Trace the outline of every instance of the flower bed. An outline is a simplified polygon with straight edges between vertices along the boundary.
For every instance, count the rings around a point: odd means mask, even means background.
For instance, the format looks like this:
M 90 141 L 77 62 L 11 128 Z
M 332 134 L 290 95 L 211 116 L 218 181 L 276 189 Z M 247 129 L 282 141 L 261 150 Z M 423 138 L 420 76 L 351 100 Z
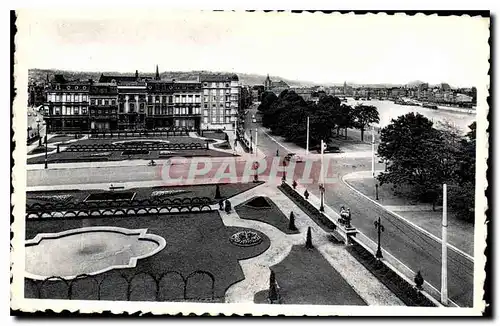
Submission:
M 111 152 L 97 152 L 90 155 L 92 157 L 99 157 L 110 156 L 111 154 Z
M 40 196 L 35 196 L 30 199 L 32 199 L 41 200 L 51 202 L 66 202 L 70 200 L 73 196 L 71 195 L 38 195 Z
M 161 197 L 174 195 L 191 192 L 187 190 L 158 190 L 152 192 L 151 195 L 152 198 L 156 198 Z
M 401 300 L 408 306 L 416 306 L 435 307 L 436 305 L 413 286 L 382 262 L 376 259 L 373 254 L 369 252 L 362 246 L 356 243 L 354 243 L 350 246 L 346 248 L 356 260 L 357 260 L 366 268 L 382 283 Z
M 234 245 L 246 247 L 253 246 L 260 244 L 262 242 L 262 238 L 256 232 L 252 231 L 241 231 L 232 235 L 230 238 L 231 243 L 236 244 Z

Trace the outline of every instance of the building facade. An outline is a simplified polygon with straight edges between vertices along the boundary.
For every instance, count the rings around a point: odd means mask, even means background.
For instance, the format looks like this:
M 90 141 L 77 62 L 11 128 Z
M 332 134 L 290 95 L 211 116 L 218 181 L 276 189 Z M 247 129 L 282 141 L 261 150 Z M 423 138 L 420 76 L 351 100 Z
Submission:
M 194 81 L 161 80 L 157 67 L 156 76 L 139 76 L 138 72 L 131 76 L 115 75 L 117 76 L 101 75 L 98 82 L 90 81 L 70 81 L 58 74 L 46 90 L 47 101 L 45 103 L 46 119 L 51 131 L 128 130 L 168 128 L 173 127 L 186 128 L 194 130 L 205 129 L 225 129 L 232 130 L 235 126 L 239 115 L 241 86 L 237 75 L 200 75 Z
M 203 94 L 202 103 L 202 120 L 201 124 L 203 129 L 224 129 L 233 130 L 237 121 L 239 105 L 240 92 L 239 79 L 237 75 L 201 75 L 200 80 Z
M 54 80 L 50 82 L 46 89 L 46 97 L 47 101 L 44 106 L 44 119 L 47 125 L 48 132 L 59 131 L 75 131 L 88 130 L 90 125 L 89 104 L 89 92 L 92 81 L 71 81 L 67 80 L 61 75 L 55 75 Z

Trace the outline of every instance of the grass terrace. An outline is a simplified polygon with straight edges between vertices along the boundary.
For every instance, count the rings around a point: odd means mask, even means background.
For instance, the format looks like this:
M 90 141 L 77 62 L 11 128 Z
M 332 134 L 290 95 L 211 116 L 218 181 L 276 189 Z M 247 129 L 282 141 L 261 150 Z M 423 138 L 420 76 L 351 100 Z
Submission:
M 26 239 L 31 239 L 40 233 L 52 233 L 84 227 L 97 226 L 114 226 L 130 229 L 147 229 L 148 233 L 163 237 L 166 241 L 166 247 L 155 255 L 139 260 L 134 268 L 115 269 L 73 282 L 72 299 L 97 300 L 166 301 L 196 301 L 223 302 L 226 289 L 231 285 L 243 279 L 244 275 L 238 261 L 256 256 L 267 250 L 270 244 L 268 237 L 255 230 L 262 240 L 258 245 L 245 247 L 233 244 L 230 239 L 233 234 L 248 229 L 233 227 L 227 227 L 223 224 L 218 211 L 186 213 L 163 215 L 147 215 L 124 217 L 113 216 L 85 218 L 27 219 L 26 224 Z M 40 289 L 40 298 L 68 299 L 68 286 L 62 281 L 55 280 L 43 282 L 25 279 L 25 297 L 32 298 L 38 296 L 37 285 Z M 203 271 L 213 275 L 214 283 L 213 294 L 211 289 L 212 281 L 208 275 L 202 273 L 194 275 L 185 282 L 181 279 L 196 271 Z M 171 273 L 165 274 L 158 283 L 161 275 L 171 270 L 181 274 Z

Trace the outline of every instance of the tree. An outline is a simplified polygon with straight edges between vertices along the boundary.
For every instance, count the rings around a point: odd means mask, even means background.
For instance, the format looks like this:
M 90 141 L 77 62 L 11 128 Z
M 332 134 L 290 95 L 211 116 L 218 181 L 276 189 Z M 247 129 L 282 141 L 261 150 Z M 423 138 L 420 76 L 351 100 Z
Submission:
M 289 225 L 289 229 L 296 232 L 297 228 L 295 224 L 295 216 L 293 212 L 293 211 L 290 212 Z
M 273 92 L 264 92 L 261 96 L 261 102 L 258 108 L 258 110 L 262 112 L 266 112 L 273 104 L 278 98 L 277 97 Z
M 399 117 L 390 124 L 381 130 L 381 135 L 378 153 L 381 158 L 388 161 L 387 171 L 380 174 L 378 178 L 381 185 L 392 182 L 397 194 L 406 184 L 412 188 L 410 194 L 417 196 L 420 200 L 434 202 L 438 199 L 435 196 L 444 180 L 451 180 L 455 162 L 453 158 L 455 154 L 451 140 L 448 144 L 446 140 L 447 132 L 439 131 L 432 127 L 433 123 L 425 117 L 419 114 L 409 113 Z
M 334 116 L 334 120 L 336 121 L 337 131 L 337 135 L 339 135 L 340 131 L 341 128 L 345 130 L 345 139 L 347 139 L 347 129 L 350 128 L 354 127 L 354 122 L 353 109 L 350 105 L 342 104 L 338 109 L 334 110 L 333 114 Z
M 377 109 L 375 106 L 359 104 L 354 109 L 352 113 L 354 123 L 354 127 L 361 130 L 361 140 L 364 141 L 364 132 L 367 126 L 371 123 L 378 123 L 380 120 L 379 114 Z
M 274 271 L 271 270 L 270 277 L 269 285 L 268 298 L 270 303 L 274 303 L 279 301 L 279 295 L 278 288 Z
M 312 240 L 311 227 L 308 227 L 306 239 L 306 248 L 311 249 L 313 248 Z
M 216 184 L 215 195 L 214 199 L 215 198 L 216 199 L 220 199 L 222 198 L 220 190 L 219 184 Z

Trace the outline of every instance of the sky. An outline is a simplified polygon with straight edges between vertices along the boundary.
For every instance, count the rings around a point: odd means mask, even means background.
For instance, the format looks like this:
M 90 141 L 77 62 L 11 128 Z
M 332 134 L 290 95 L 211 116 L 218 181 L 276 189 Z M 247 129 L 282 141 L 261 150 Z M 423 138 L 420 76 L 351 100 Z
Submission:
M 206 70 L 245 73 L 268 74 L 289 79 L 321 83 L 342 83 L 346 81 L 359 84 L 380 83 L 405 83 L 418 80 L 434 84 L 446 82 L 455 87 L 467 87 L 483 83 L 487 76 L 489 52 L 489 19 L 465 16 L 459 17 L 417 16 L 374 14 L 367 15 L 307 13 L 303 14 L 275 13 L 173 11 L 137 9 L 131 10 L 82 9 L 78 10 L 40 10 L 20 11 L 18 21 L 19 35 L 17 42 L 29 68 L 50 68 L 83 71 L 153 72 L 156 64 L 164 71 Z

